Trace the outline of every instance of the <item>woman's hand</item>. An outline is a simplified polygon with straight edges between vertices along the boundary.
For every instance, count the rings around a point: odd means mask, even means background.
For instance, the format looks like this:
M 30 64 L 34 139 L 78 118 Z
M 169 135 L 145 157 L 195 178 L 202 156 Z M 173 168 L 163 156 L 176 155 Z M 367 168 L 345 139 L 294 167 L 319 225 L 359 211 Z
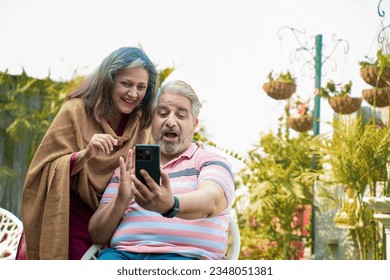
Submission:
M 118 146 L 118 140 L 109 134 L 94 134 L 91 139 L 86 148 L 84 154 L 87 160 L 95 157 L 104 153 L 109 153 L 113 150 L 114 146 Z
M 108 134 L 94 134 L 91 139 L 87 146 L 84 150 L 77 152 L 76 164 L 71 172 L 71 176 L 73 176 L 79 172 L 89 160 L 95 157 L 104 153 L 109 153 L 113 150 L 114 146 L 118 145 L 119 141 L 112 136 Z

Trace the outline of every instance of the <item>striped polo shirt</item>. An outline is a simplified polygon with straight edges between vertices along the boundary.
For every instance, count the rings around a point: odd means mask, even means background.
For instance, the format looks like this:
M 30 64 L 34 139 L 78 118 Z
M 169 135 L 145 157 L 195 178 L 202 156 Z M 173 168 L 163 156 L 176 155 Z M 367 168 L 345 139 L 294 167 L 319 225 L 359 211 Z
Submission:
M 234 196 L 234 179 L 231 166 L 224 157 L 201 148 L 195 144 L 191 144 L 190 148 L 180 156 L 161 167 L 169 174 L 173 194 L 189 193 L 195 190 L 198 183 L 204 180 L 212 180 L 218 183 L 224 192 L 229 206 L 219 215 L 215 217 L 189 220 L 176 217 L 172 218 L 165 218 L 159 213 L 143 209 L 133 200 L 126 211 L 120 224 L 114 233 L 110 243 L 113 248 L 134 253 L 174 253 L 200 259 L 221 259 L 224 255 L 227 243 L 227 233 L 230 212 Z M 119 184 L 119 168 L 117 168 L 101 200 L 100 204 L 105 204 L 112 200 L 117 192 Z

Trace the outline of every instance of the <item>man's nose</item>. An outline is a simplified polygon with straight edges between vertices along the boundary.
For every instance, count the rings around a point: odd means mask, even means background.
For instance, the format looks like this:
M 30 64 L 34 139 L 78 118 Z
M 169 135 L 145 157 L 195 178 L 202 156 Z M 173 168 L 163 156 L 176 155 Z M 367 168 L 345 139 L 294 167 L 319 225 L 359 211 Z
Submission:
M 166 121 L 166 125 L 169 127 L 174 127 L 176 124 L 176 116 L 175 118 L 174 114 L 169 114 L 167 117 Z

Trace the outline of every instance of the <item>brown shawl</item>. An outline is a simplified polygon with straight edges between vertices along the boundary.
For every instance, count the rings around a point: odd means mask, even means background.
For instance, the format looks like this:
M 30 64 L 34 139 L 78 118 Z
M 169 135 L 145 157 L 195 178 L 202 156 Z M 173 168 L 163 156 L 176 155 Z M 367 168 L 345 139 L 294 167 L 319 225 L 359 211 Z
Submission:
M 129 118 L 123 136 L 118 137 L 107 122 L 99 124 L 86 114 L 83 101 L 77 98 L 65 102 L 46 133 L 34 156 L 26 176 L 22 197 L 22 215 L 24 227 L 28 259 L 68 259 L 69 219 L 70 158 L 72 153 L 85 149 L 93 135 L 97 133 L 104 133 L 109 134 L 118 139 L 120 144 L 112 153 L 99 156 L 88 161 L 78 174 L 77 186 L 72 186 L 85 203 L 95 210 L 98 205 L 100 198 L 108 183 L 115 169 L 119 165 L 119 156 L 125 156 L 128 150 L 138 143 L 150 143 L 150 129 L 139 131 L 139 116 L 135 115 Z

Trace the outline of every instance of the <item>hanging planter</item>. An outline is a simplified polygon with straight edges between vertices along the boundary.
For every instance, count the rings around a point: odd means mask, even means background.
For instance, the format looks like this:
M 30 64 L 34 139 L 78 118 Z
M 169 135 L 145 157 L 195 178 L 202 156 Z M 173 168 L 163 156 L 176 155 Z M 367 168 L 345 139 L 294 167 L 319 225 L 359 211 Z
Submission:
M 301 115 L 303 116 L 299 116 L 293 117 L 289 116 L 287 120 L 287 123 L 289 127 L 299 132 L 306 132 L 313 128 L 313 116 L 311 115 Z
M 296 88 L 296 87 L 295 83 L 290 82 L 276 81 L 272 81 L 265 83 L 263 86 L 264 91 L 271 97 L 278 100 L 281 100 L 290 98 L 293 93 L 295 92 Z
M 386 66 L 383 70 L 383 74 L 379 75 L 380 70 L 380 66 L 365 66 L 360 69 L 360 74 L 363 80 L 370 85 L 374 87 L 386 87 L 390 86 L 390 68 Z
M 273 77 L 272 72 L 272 70 L 268 75 L 268 77 L 269 81 L 263 84 L 263 88 L 266 93 L 271 97 L 277 100 L 281 100 L 290 98 L 291 96 L 296 90 L 295 77 L 294 79 L 289 71 L 288 71 L 284 74 L 285 73 L 280 73 L 277 77 Z
M 387 47 L 380 48 L 377 52 L 377 58 L 373 59 L 366 58 L 364 61 L 360 61 L 359 64 L 361 68 L 360 70 L 360 74 L 363 80 L 367 83 L 372 86 L 381 88 L 390 86 L 390 54 L 385 51 Z
M 387 88 L 378 88 L 366 89 L 362 90 L 362 95 L 365 101 L 371 105 L 377 107 L 381 108 L 384 107 L 389 106 L 390 102 L 390 87 L 385 87 Z
M 361 107 L 362 99 L 363 98 L 357 97 L 351 97 L 346 95 L 344 96 L 335 96 L 328 99 L 328 101 L 332 109 L 336 112 L 342 114 L 350 114 L 355 112 Z
M 289 114 L 287 118 L 287 126 L 299 132 L 306 132 L 313 128 L 313 118 L 310 107 L 312 107 L 313 103 L 313 97 L 302 98 L 296 94 L 295 94 L 290 101 L 290 107 Z
M 327 99 L 331 107 L 336 113 L 343 114 L 350 114 L 358 110 L 361 106 L 362 98 L 358 97 L 350 97 L 352 86 L 352 81 L 350 81 L 346 84 L 335 84 L 334 80 L 329 80 L 325 87 L 320 88 L 319 93 L 320 96 Z

